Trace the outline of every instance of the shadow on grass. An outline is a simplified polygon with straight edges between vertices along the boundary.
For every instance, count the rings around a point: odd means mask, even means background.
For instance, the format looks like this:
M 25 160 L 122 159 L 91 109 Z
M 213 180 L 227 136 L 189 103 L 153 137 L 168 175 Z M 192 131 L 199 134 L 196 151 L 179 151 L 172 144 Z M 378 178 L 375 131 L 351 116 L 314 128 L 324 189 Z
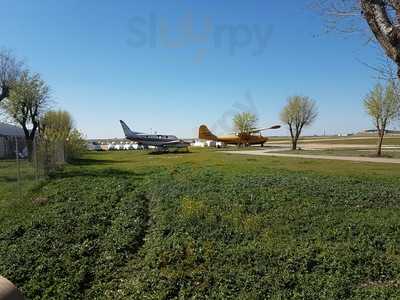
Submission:
M 111 177 L 109 176 L 116 177 L 114 176 L 125 178 L 133 178 L 131 177 L 141 178 L 148 174 L 149 173 L 140 173 L 133 171 L 126 171 L 117 169 L 109 168 L 111 169 L 93 170 L 71 170 L 55 172 L 56 173 L 51 174 L 50 179 L 59 179 L 75 177 L 88 177 L 86 176 L 95 177 Z
M 0 176 L 0 182 L 11 183 L 17 182 L 18 180 L 17 176 L 12 177 L 10 176 Z
M 173 155 L 182 154 L 184 155 L 193 154 L 193 152 L 181 152 L 177 151 L 175 152 L 149 152 L 148 155 L 160 155 L 164 156 Z
M 91 159 L 85 158 L 87 159 L 78 159 L 71 162 L 70 161 L 70 165 L 78 166 L 82 166 L 101 165 L 106 165 L 122 163 L 128 163 L 132 161 L 128 160 L 111 160 L 95 159 Z
M 125 171 L 114 169 L 106 169 L 104 170 L 84 170 L 58 171 L 51 174 L 47 179 L 40 182 L 30 189 L 30 193 L 33 194 L 38 192 L 45 186 L 50 183 L 54 180 L 58 180 L 71 178 L 82 177 L 94 177 L 98 178 L 101 177 L 105 178 L 110 177 L 119 177 L 120 179 L 137 180 L 141 180 L 150 173 L 139 173 L 131 171 Z

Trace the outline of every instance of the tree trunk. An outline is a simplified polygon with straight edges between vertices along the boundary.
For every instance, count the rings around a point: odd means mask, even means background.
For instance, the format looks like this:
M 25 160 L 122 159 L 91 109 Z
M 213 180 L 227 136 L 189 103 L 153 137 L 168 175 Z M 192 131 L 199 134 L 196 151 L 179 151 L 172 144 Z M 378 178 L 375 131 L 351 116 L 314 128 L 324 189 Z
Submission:
M 2 85 L 1 88 L 0 98 L 0 102 L 6 98 L 9 97 L 9 90 L 8 86 L 4 85 Z
M 33 157 L 34 145 L 33 139 L 29 137 L 27 138 L 26 139 L 26 144 L 28 152 L 28 157 L 29 161 L 32 161 Z
M 297 150 L 297 141 L 295 133 L 294 135 L 292 124 L 289 123 L 288 126 L 289 124 L 289 129 L 291 137 L 292 143 L 292 150 Z
M 296 138 L 292 138 L 292 150 L 297 150 L 297 144 L 298 140 Z
M 382 156 L 382 148 L 384 136 L 384 130 L 383 132 L 379 132 L 379 138 L 377 150 L 377 155 L 378 157 Z

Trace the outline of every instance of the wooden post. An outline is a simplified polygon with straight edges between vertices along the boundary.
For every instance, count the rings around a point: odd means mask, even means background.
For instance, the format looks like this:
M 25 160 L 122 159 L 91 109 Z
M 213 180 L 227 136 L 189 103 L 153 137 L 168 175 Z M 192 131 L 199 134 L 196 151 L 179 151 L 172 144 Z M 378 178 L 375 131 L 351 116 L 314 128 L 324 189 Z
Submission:
M 17 179 L 18 191 L 20 200 L 22 200 L 21 179 L 20 164 L 19 153 L 18 138 L 16 135 L 15 139 L 16 145 L 16 154 L 17 172 Z
M 37 183 L 39 180 L 39 171 L 38 154 L 38 148 L 37 137 L 35 137 L 34 140 L 34 146 L 33 150 L 34 154 L 33 153 L 34 157 L 33 167 L 34 165 L 35 179 Z

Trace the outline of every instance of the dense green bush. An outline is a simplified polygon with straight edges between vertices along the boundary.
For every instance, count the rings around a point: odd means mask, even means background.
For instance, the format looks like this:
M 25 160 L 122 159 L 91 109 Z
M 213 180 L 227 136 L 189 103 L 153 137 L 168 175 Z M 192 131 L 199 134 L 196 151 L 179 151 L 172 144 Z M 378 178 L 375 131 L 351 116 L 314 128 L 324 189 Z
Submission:
M 72 178 L 60 179 L 44 186 L 33 199 L 36 206 L 26 222 L 2 229 L 0 233 L 0 274 L 7 277 L 19 286 L 28 299 L 75 299 L 105 297 L 105 291 L 116 288 L 115 280 L 118 278 L 120 270 L 141 245 L 147 224 L 147 200 L 135 187 L 132 182 L 119 178 L 86 176 Z
M 65 144 L 65 153 L 67 162 L 71 162 L 76 160 L 80 158 L 87 150 L 87 144 L 83 136 L 78 130 L 74 129 L 70 133 L 68 138 Z

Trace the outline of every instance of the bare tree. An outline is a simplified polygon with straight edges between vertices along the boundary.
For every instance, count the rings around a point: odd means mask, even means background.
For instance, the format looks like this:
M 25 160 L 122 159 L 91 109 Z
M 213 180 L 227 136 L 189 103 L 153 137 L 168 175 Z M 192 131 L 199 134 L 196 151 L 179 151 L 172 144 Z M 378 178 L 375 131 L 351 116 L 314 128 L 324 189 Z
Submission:
M 293 96 L 288 99 L 288 103 L 283 109 L 280 116 L 282 122 L 288 125 L 289 130 L 291 135 L 292 145 L 292 150 L 296 150 L 297 146 L 298 140 L 304 127 L 311 125 L 315 120 L 318 114 L 315 102 L 308 97 L 298 96 Z
M 6 98 L 9 97 L 11 88 L 16 82 L 21 73 L 21 69 L 23 65 L 23 63 L 17 60 L 9 50 L 2 49 L 0 52 L 0 102 Z
M 387 129 L 391 122 L 397 119 L 399 115 L 400 105 L 400 98 L 395 85 L 391 80 L 385 88 L 381 84 L 377 84 L 371 92 L 367 96 L 364 101 L 364 105 L 367 112 L 372 119 L 376 128 L 378 133 L 378 137 L 377 156 L 382 156 L 382 146 L 385 134 Z
M 326 16 L 327 23 L 329 27 L 337 29 L 343 32 L 352 32 L 363 31 L 366 27 L 374 38 L 385 52 L 386 56 L 390 58 L 398 67 L 397 75 L 400 79 L 400 0 L 317 0 L 317 6 L 322 13 Z M 363 18 L 366 22 L 360 22 Z
M 49 99 L 49 88 L 45 82 L 41 78 L 39 74 L 35 74 L 31 75 L 28 71 L 24 71 L 14 85 L 9 95 L 2 104 L 2 107 L 12 120 L 22 126 L 26 139 L 29 157 L 32 158 L 33 142 L 39 126 L 39 120 L 48 107 Z

